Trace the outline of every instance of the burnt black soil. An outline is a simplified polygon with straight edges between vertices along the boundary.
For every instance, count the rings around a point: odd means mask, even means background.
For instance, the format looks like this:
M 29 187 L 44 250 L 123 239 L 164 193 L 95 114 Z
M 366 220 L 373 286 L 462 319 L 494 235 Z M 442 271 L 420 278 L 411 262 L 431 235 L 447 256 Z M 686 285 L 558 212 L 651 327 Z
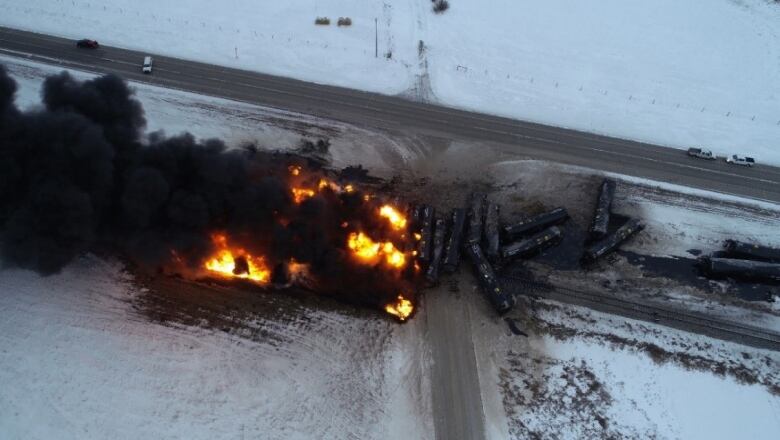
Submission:
M 136 281 L 146 289 L 134 302 L 133 307 L 152 321 L 167 325 L 175 324 L 210 328 L 230 333 L 241 332 L 251 339 L 267 341 L 276 334 L 265 327 L 281 322 L 294 323 L 305 326 L 317 310 L 333 311 L 353 316 L 380 316 L 378 311 L 354 307 L 295 287 L 281 290 L 260 288 L 250 283 L 214 281 L 190 281 L 175 276 L 153 275 L 137 272 Z
M 581 258 L 585 249 L 589 244 L 589 240 L 587 227 L 574 222 L 570 220 L 559 226 L 563 232 L 563 238 L 556 244 L 547 248 L 527 259 L 544 264 L 556 270 L 575 270 L 581 267 Z M 610 216 L 609 233 L 613 233 L 626 222 L 630 219 L 624 216 L 616 215 Z M 504 266 L 510 267 L 516 264 L 516 261 L 509 261 L 504 263 Z M 503 246 L 509 243 L 502 243 Z
M 658 257 L 638 254 L 626 251 L 618 251 L 618 254 L 624 256 L 630 264 L 641 268 L 642 272 L 647 276 L 668 278 L 689 285 L 699 288 L 706 292 L 714 293 L 712 281 L 702 276 L 697 268 L 697 260 L 692 258 L 672 257 Z M 770 299 L 773 293 L 780 294 L 780 283 L 762 282 L 739 280 L 725 278 L 720 281 L 727 285 L 728 292 L 744 300 L 751 301 L 765 301 Z
M 580 259 L 583 253 L 585 243 L 587 236 L 587 231 L 582 227 L 570 221 L 562 225 L 563 236 L 559 243 L 543 250 L 537 255 L 532 258 L 535 261 L 549 266 L 559 270 L 573 270 L 580 267 Z

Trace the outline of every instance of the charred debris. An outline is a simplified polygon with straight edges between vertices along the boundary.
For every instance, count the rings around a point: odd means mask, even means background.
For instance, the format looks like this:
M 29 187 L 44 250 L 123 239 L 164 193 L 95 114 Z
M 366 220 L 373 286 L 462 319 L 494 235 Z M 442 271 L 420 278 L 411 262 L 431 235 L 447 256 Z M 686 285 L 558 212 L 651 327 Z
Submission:
M 99 251 L 121 256 L 142 271 L 200 281 L 215 279 L 233 285 L 244 282 L 263 290 L 298 283 L 313 292 L 356 305 L 383 309 L 402 320 L 411 315 L 419 280 L 406 274 L 413 269 L 412 248 L 417 242 L 399 232 L 405 219 L 396 212 L 394 202 L 369 186 L 377 181 L 358 165 L 338 171 L 324 168 L 330 162 L 329 141 L 304 141 L 296 151 L 275 152 L 252 145 L 233 149 L 218 139 L 198 139 L 187 133 L 170 137 L 161 132 L 147 133 L 144 109 L 129 85 L 119 76 L 107 75 L 81 82 L 66 72 L 47 77 L 42 86 L 41 105 L 23 111 L 14 102 L 17 85 L 0 64 L 0 253 L 4 265 L 32 270 L 44 275 L 55 274 L 84 252 Z
M 355 304 L 381 307 L 404 320 L 412 310 L 416 287 L 439 284 L 442 274 L 456 272 L 464 249 L 486 295 L 499 312 L 509 310 L 514 299 L 504 292 L 495 270 L 508 259 L 526 257 L 556 243 L 564 231 L 559 227 L 567 216 L 563 208 L 506 226 L 501 223 L 501 208 L 484 193 L 474 193 L 465 207 L 443 214 L 429 205 L 416 206 L 403 214 L 403 202 L 388 201 L 375 178 L 358 165 L 338 171 L 329 169 L 329 141 L 304 141 L 295 152 L 272 152 L 253 146 L 230 148 L 218 139 L 200 140 L 188 134 L 170 137 L 160 133 L 147 133 L 144 110 L 125 81 L 112 74 L 81 82 L 64 72 L 44 80 L 41 106 L 25 112 L 13 104 L 17 85 L 0 66 L 0 252 L 6 264 L 49 274 L 57 272 L 81 253 L 98 248 L 119 254 L 138 265 L 194 279 L 216 276 L 230 282 L 250 282 L 263 288 L 303 283 L 313 291 Z

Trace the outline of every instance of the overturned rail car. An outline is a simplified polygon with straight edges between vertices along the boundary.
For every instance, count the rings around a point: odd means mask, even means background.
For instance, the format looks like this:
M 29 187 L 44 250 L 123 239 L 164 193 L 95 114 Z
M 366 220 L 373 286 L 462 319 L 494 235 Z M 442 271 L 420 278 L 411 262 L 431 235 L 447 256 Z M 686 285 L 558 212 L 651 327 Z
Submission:
M 612 234 L 594 243 L 585 250 L 583 257 L 584 261 L 594 261 L 614 250 L 622 243 L 630 237 L 645 228 L 637 219 L 629 219 L 626 223 L 619 228 Z
M 421 205 L 420 207 L 419 218 L 420 238 L 418 242 L 417 257 L 419 261 L 426 263 L 430 261 L 432 256 L 433 232 L 433 226 L 435 212 L 434 208 L 428 205 Z
M 497 261 L 500 255 L 499 219 L 500 206 L 492 202 L 487 204 L 484 223 L 484 233 L 485 253 L 488 259 L 493 262 Z
M 485 210 L 486 194 L 476 192 L 471 195 L 469 204 L 468 217 L 468 226 L 466 238 L 466 242 L 469 243 L 474 242 L 479 243 L 482 238 L 484 211 Z
M 704 257 L 699 262 L 701 269 L 707 274 L 711 276 L 733 277 L 737 278 L 769 280 L 780 281 L 780 263 L 774 263 L 762 261 L 748 260 L 728 258 Z
M 508 239 L 513 239 L 519 236 L 537 231 L 553 225 L 561 223 L 568 218 L 568 212 L 564 207 L 559 207 L 552 210 L 524 220 L 504 227 L 503 232 Z
M 599 240 L 605 237 L 608 233 L 612 202 L 613 201 L 616 185 L 615 181 L 610 179 L 604 179 L 601 185 L 592 224 L 590 230 L 590 236 L 591 240 Z
M 450 231 L 445 244 L 442 266 L 443 271 L 447 273 L 452 273 L 456 271 L 459 265 L 463 238 L 464 228 L 466 217 L 466 211 L 461 208 L 456 208 L 451 211 L 450 218 Z
M 446 222 L 444 218 L 437 218 L 435 221 L 435 226 L 433 236 L 432 253 L 430 261 L 425 273 L 426 282 L 428 286 L 434 286 L 438 284 L 439 280 L 440 266 L 441 266 L 445 235 L 446 233 Z
M 483 253 L 479 243 L 470 242 L 466 244 L 466 250 L 472 261 L 475 273 L 482 291 L 488 298 L 495 310 L 499 313 L 504 313 L 510 310 L 514 306 L 515 302 L 514 297 L 504 291 L 501 287 L 498 279 L 492 267 Z
M 780 249 L 777 249 L 766 246 L 742 242 L 735 240 L 726 240 L 724 243 L 724 249 L 731 255 L 741 258 L 754 259 L 772 262 L 780 262 Z
M 528 238 L 508 245 L 502 248 L 501 254 L 503 258 L 507 259 L 529 255 L 539 251 L 544 248 L 551 246 L 559 242 L 562 237 L 562 230 L 556 226 L 552 226 L 544 230 L 535 234 Z

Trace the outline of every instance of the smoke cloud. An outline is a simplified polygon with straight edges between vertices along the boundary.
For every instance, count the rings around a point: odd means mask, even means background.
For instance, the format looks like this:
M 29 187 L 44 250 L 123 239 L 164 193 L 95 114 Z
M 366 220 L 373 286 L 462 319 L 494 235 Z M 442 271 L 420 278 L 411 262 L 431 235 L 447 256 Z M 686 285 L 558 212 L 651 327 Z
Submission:
M 42 108 L 23 112 L 13 104 L 17 85 L 0 64 L 0 253 L 5 264 L 55 274 L 81 253 L 98 247 L 110 249 L 148 267 L 200 268 L 204 257 L 214 251 L 213 232 L 226 232 L 233 243 L 254 254 L 265 256 L 273 265 L 292 260 L 309 265 L 320 291 L 360 303 L 380 305 L 395 298 L 406 282 L 374 267 L 356 264 L 345 248 L 347 233 L 344 222 L 386 235 L 392 233 L 372 212 L 360 191 L 348 192 L 324 191 L 298 204 L 289 192 L 292 182 L 288 167 L 303 160 L 296 157 L 269 153 L 250 148 L 230 149 L 220 140 L 198 140 L 188 133 L 168 138 L 160 133 L 145 134 L 144 110 L 131 89 L 120 77 L 108 75 L 81 82 L 64 72 L 46 79 L 42 89 Z M 274 280 L 287 277 L 282 269 L 274 272 Z

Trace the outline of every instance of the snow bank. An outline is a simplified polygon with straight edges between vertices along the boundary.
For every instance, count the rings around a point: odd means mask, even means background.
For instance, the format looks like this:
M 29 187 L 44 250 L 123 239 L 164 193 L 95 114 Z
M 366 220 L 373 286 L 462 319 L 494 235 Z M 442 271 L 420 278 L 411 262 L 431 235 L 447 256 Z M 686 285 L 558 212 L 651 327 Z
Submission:
M 0 0 L 2 25 L 76 38 L 91 37 L 103 43 L 325 83 L 436 101 L 446 105 L 677 147 L 704 146 L 721 155 L 737 152 L 755 156 L 758 161 L 780 165 L 780 120 L 776 110 L 780 105 L 780 6 L 764 0 L 695 0 L 689 1 L 659 0 L 650 4 L 640 0 L 539 0 L 453 1 L 445 14 L 433 15 L 429 1 L 409 0 L 390 3 L 377 0 L 300 0 L 293 2 L 265 2 L 237 0 L 227 4 L 204 0 L 186 0 L 170 3 L 147 0 L 113 0 L 97 3 L 86 0 Z M 353 19 L 350 27 L 336 27 L 336 19 L 343 16 Z M 330 17 L 330 26 L 315 26 L 315 17 Z

